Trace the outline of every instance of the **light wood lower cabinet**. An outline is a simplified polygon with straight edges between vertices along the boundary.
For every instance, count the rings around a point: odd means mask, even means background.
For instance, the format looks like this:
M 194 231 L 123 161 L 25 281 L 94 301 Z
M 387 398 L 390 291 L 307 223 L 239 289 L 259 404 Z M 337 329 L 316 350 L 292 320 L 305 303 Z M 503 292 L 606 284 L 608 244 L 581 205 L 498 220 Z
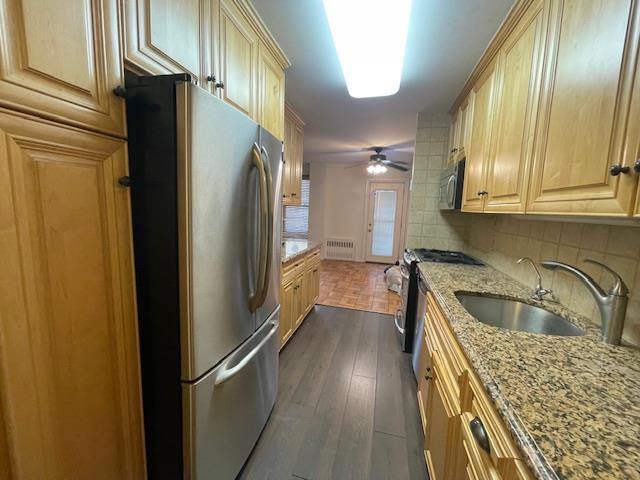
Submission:
M 313 308 L 319 295 L 319 249 L 315 249 L 283 265 L 282 272 L 281 301 L 280 326 L 280 348 L 282 348 Z
M 125 142 L 0 109 L 0 249 L 4 254 L 0 266 L 0 368 L 0 478 L 13 479 L 81 480 L 88 479 L 144 479 L 145 473 L 137 330 L 134 295 L 129 190 L 118 185 L 118 179 L 128 174 L 127 151 Z
M 36 0 L 0 0 L 0 43 L 2 47 L 0 54 L 0 105 L 69 124 L 122 137 L 126 136 L 124 100 L 113 95 L 110 90 L 123 83 L 123 74 L 119 32 L 118 0 L 86 0 L 81 2 Z
M 419 360 L 418 401 L 425 434 L 425 459 L 431 480 L 456 480 L 466 478 L 473 480 L 526 480 L 531 478 L 509 433 L 493 406 L 476 374 L 470 366 L 449 325 L 432 295 L 427 296 L 427 314 L 425 320 L 425 344 Z M 472 434 L 471 421 L 483 428 L 489 441 L 489 450 L 485 450 Z

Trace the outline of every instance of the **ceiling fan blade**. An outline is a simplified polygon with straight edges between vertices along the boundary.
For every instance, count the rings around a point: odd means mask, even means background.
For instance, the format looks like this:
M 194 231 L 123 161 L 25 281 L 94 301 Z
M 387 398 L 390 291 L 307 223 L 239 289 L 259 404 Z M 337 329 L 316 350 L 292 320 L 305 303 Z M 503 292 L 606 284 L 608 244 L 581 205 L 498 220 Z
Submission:
M 409 169 L 403 165 L 399 165 L 401 164 L 394 162 L 388 161 L 384 163 L 386 166 L 402 171 L 408 171 Z
M 406 165 L 404 166 L 410 165 L 406 162 L 402 161 L 394 161 L 386 159 L 387 160 L 381 160 L 381 164 L 382 163 L 386 165 L 394 164 L 399 165 Z
M 349 169 L 359 167 L 361 167 L 365 165 L 367 165 L 371 162 L 365 161 L 367 162 L 360 162 L 350 165 L 351 166 L 346 166 L 345 169 Z

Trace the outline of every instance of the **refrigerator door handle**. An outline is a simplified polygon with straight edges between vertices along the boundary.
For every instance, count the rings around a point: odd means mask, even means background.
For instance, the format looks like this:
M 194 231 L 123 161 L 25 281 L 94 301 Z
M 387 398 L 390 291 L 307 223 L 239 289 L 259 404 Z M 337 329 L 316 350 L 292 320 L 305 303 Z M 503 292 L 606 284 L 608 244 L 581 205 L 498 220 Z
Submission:
M 265 297 L 264 292 L 267 279 L 267 266 L 268 240 L 269 236 L 265 234 L 265 229 L 268 229 L 269 212 L 268 207 L 268 188 L 267 175 L 264 162 L 259 148 L 255 143 L 252 150 L 252 165 L 258 170 L 259 178 L 259 196 L 260 234 L 259 245 L 258 268 L 255 291 L 249 300 L 249 307 L 251 312 L 255 312 L 263 303 Z
M 214 384 L 217 386 L 229 380 L 238 373 L 251 361 L 253 357 L 259 353 L 262 348 L 278 330 L 278 322 L 271 322 L 272 327 L 263 339 L 239 362 L 233 367 L 229 369 L 224 369 L 217 377 Z
M 269 156 L 267 151 L 262 145 L 261 150 L 261 155 L 265 172 L 266 181 L 265 183 L 267 216 L 266 217 L 266 227 L 264 231 L 266 232 L 266 256 L 264 260 L 265 264 L 264 270 L 265 272 L 264 279 L 259 306 L 263 304 L 268 293 L 272 259 L 273 250 L 274 224 L 274 196 L 271 190 L 272 182 L 272 177 L 270 167 Z

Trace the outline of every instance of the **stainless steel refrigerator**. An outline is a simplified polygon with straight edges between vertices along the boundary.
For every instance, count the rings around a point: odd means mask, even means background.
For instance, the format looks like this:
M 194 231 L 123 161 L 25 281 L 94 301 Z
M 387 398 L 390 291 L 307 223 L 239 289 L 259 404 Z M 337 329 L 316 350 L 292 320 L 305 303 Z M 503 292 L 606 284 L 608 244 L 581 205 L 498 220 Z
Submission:
M 258 439 L 277 397 L 278 339 L 282 143 L 249 118 L 190 82 L 188 75 L 140 77 L 127 73 L 126 95 L 129 136 L 130 178 L 122 181 L 131 187 L 147 458 L 149 479 L 235 479 Z

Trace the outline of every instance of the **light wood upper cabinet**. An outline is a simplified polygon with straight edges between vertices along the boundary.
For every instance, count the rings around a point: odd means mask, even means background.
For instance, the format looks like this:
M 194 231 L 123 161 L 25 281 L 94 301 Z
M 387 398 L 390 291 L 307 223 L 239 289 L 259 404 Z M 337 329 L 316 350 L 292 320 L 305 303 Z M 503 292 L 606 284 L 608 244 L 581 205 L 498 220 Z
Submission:
M 0 466 L 5 458 L 13 475 L 2 478 L 68 480 L 101 479 L 143 479 L 145 474 L 137 331 L 134 296 L 129 191 L 118 185 L 118 178 L 127 174 L 126 142 L 2 110 L 0 114 L 0 247 L 4 255 L 0 267 L 0 317 L 9 320 L 0 322 L 0 386 L 4 429 L 0 447 L 9 449 L 0 453 Z
M 284 154 L 285 161 L 283 173 L 283 203 L 286 205 L 299 205 L 301 201 L 301 186 L 303 170 L 303 164 L 304 122 L 301 118 L 290 105 L 286 105 L 285 112 L 285 138 L 284 142 L 285 156 Z
M 470 117 L 469 99 L 467 98 L 458 109 L 453 118 L 453 119 L 450 131 L 450 139 L 448 163 L 452 165 L 465 157 L 466 149 L 469 143 L 470 129 L 469 125 Z
M 511 34 L 506 40 L 499 54 L 497 91 L 493 138 L 494 139 L 487 171 L 485 212 L 498 212 L 525 213 L 528 188 L 540 82 L 548 2 L 539 0 L 534 2 Z
M 217 0 L 185 0 L 178 2 L 170 0 L 124 0 L 125 63 L 128 67 L 148 74 L 189 73 L 197 83 L 204 86 L 210 70 L 209 61 L 210 61 L 212 4 L 216 4 Z
M 76 2 L 55 2 L 43 0 L 0 0 L 0 42 L 2 49 L 0 56 L 0 105 L 58 121 L 118 136 L 126 136 L 124 101 L 112 94 L 112 89 L 123 83 L 122 59 L 120 49 L 117 0 L 87 0 Z
M 637 103 L 631 102 L 634 77 L 637 96 L 637 60 L 640 41 L 640 7 L 632 0 L 553 0 L 550 22 L 550 39 L 547 52 L 548 61 L 543 81 L 540 118 L 534 154 L 534 166 L 527 211 L 535 213 L 609 215 L 627 216 L 633 208 L 637 177 L 633 172 L 612 177 L 608 169 L 614 164 L 632 166 L 637 154 L 640 133 L 635 129 L 628 128 L 629 118 L 637 118 Z
M 491 129 L 494 116 L 494 101 L 496 66 L 494 61 L 485 71 L 483 75 L 474 86 L 470 94 L 469 101 L 472 105 L 473 113 L 470 124 L 471 130 L 469 146 L 466 154 L 465 177 L 463 190 L 462 211 L 482 211 L 484 205 L 487 165 L 490 153 Z
M 259 43 L 258 37 L 242 13 L 232 0 L 220 0 L 220 78 L 224 85 L 220 91 L 221 98 L 250 117 L 256 118 L 257 100 L 257 63 Z
M 260 124 L 279 139 L 284 139 L 284 115 L 285 93 L 285 76 L 283 68 L 279 65 L 274 57 L 265 45 L 261 42 L 259 46 L 258 81 L 259 99 L 258 97 L 259 109 L 259 115 L 258 120 Z

